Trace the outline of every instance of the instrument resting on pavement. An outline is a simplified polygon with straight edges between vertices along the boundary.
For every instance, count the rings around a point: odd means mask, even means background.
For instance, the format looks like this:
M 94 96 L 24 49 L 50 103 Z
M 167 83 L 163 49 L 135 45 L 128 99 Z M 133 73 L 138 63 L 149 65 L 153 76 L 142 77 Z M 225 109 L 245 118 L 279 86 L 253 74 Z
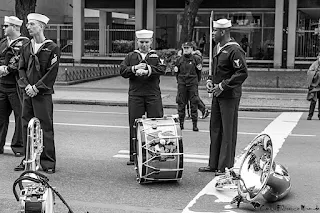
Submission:
M 183 146 L 180 126 L 179 125 L 178 117 L 172 116 L 166 116 L 162 118 L 144 118 L 136 119 L 134 127 L 135 127 L 135 138 L 134 154 L 137 176 L 137 180 L 140 184 L 147 182 L 158 181 L 181 180 L 183 169 Z

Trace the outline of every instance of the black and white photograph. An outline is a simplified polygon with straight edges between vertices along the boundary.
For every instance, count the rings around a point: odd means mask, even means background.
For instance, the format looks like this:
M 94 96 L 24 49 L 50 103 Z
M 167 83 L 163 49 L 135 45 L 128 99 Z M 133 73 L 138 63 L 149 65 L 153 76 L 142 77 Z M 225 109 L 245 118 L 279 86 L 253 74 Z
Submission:
M 320 212 L 320 4 L 318 0 L 78 0 L 0 0 L 0 213 L 215 213 Z

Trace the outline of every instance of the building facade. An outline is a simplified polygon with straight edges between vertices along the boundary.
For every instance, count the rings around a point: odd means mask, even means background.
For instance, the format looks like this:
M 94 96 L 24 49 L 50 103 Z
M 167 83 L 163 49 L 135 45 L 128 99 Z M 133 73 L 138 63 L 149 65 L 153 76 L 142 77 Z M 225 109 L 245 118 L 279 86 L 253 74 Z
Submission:
M 155 34 L 154 43 L 154 48 L 159 49 L 177 48 L 181 36 L 182 22 L 185 0 L 120 0 L 42 0 L 37 3 L 36 11 L 48 15 L 51 19 L 50 23 L 64 25 L 48 26 L 47 35 L 61 45 L 63 51 L 67 50 L 69 56 L 77 62 L 88 56 L 101 57 L 115 56 L 119 53 L 124 53 L 134 47 L 135 40 L 134 31 L 144 28 L 154 30 Z M 214 19 L 225 18 L 231 19 L 233 26 L 231 34 L 246 52 L 248 62 L 276 68 L 292 68 L 310 64 L 315 59 L 320 47 L 320 0 L 227 0 L 221 1 L 203 0 L 196 18 L 193 39 L 203 50 L 206 57 L 209 52 L 209 20 L 211 11 L 213 11 Z M 5 3 L 0 11 L 1 19 L 5 15 L 12 15 L 14 10 L 14 1 L 9 0 Z M 91 16 L 87 10 L 95 11 Z
M 282 67 L 293 68 L 300 64 L 307 64 L 314 59 L 319 49 L 319 34 L 316 33 L 320 26 L 320 1 L 316 0 L 230 0 L 218 1 L 204 0 L 199 9 L 194 32 L 194 40 L 198 44 L 204 44 L 204 54 L 208 56 L 209 20 L 210 12 L 213 11 L 214 15 L 214 19 L 223 18 L 231 19 L 233 24 L 232 36 L 239 42 L 247 53 L 248 61 L 252 61 L 258 63 L 272 63 L 273 67 L 278 68 Z M 109 12 L 117 12 L 129 14 L 135 17 L 135 30 L 145 28 L 154 30 L 156 39 L 155 48 L 176 48 L 180 38 L 181 30 L 181 21 L 183 14 L 185 1 L 181 0 L 177 1 L 163 0 L 159 1 L 155 0 L 125 0 L 121 1 L 113 0 L 104 1 L 94 0 L 74 0 L 73 15 L 73 19 L 74 35 L 77 35 L 78 39 L 74 38 L 74 42 L 80 43 L 74 46 L 74 59 L 81 60 L 83 52 L 81 49 L 82 46 L 81 31 L 83 24 L 83 8 L 98 9 L 101 15 L 99 19 L 99 24 L 100 28 L 106 26 L 106 14 Z M 107 48 L 105 42 L 105 36 L 102 31 L 99 35 L 100 44 L 99 47 L 103 49 Z

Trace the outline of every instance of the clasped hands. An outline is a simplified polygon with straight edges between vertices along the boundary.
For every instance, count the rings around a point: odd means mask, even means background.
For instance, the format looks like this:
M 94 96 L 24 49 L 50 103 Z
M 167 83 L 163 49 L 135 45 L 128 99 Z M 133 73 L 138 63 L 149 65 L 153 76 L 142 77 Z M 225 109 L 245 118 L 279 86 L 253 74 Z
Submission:
M 198 70 L 202 70 L 202 64 L 199 64 L 196 66 Z
M 1 65 L 0 68 L 0 77 L 6 76 L 9 72 L 8 73 L 7 66 L 5 65 Z
M 28 84 L 25 89 L 26 93 L 29 97 L 33 97 L 37 95 L 39 91 L 38 90 L 35 85 L 31 86 L 32 85 Z
M 134 66 L 134 70 L 136 70 L 135 73 L 136 76 L 141 76 L 148 75 L 149 72 L 147 68 L 146 70 L 147 64 L 145 63 L 139 63 L 139 64 Z
M 211 80 L 207 80 L 206 86 L 208 94 L 209 93 L 213 93 L 215 97 L 218 97 L 222 92 L 222 91 L 219 86 L 219 84 L 213 84 Z

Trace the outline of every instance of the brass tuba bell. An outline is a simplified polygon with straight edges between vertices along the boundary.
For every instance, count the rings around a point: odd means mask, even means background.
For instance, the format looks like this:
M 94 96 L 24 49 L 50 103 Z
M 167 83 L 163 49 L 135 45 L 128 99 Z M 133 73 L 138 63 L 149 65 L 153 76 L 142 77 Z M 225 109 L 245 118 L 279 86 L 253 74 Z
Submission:
M 268 202 L 275 202 L 285 197 L 289 192 L 291 188 L 290 176 L 287 169 L 281 165 L 274 162 L 273 149 L 272 141 L 269 135 L 265 134 L 261 134 L 254 138 L 251 142 L 247 151 L 243 156 L 240 168 L 238 174 L 232 170 L 227 170 L 227 174 L 223 177 L 222 177 L 217 181 L 216 188 L 221 187 L 227 183 L 231 183 L 237 187 L 238 194 L 230 203 L 237 203 L 238 208 L 241 202 L 250 203 L 256 208 L 262 205 L 258 201 L 264 200 Z
M 241 202 L 245 202 L 247 201 L 253 204 L 254 208 L 260 206 L 260 202 L 255 202 L 260 194 L 268 202 L 274 202 L 279 200 L 286 196 L 289 192 L 291 188 L 290 177 L 286 168 L 281 165 L 274 162 L 273 151 L 273 146 L 272 141 L 269 135 L 265 134 L 261 134 L 253 139 L 249 148 L 245 154 L 239 170 L 239 174 L 237 178 L 239 179 L 238 188 L 238 195 L 233 199 L 232 203 L 237 203 L 238 207 Z

